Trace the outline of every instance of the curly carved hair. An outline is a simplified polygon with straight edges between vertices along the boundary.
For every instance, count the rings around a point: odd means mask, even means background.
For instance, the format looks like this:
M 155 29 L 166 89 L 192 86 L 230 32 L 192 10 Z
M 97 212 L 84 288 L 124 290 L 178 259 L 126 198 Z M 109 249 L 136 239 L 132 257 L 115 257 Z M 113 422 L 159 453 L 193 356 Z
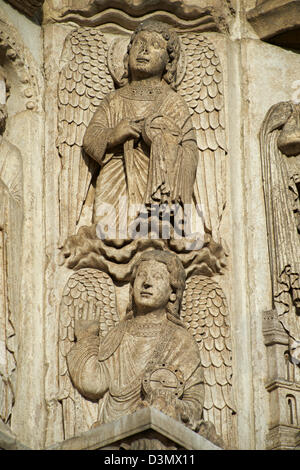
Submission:
M 167 310 L 167 314 L 169 319 L 181 325 L 181 322 L 175 321 L 180 318 L 180 309 L 185 286 L 186 276 L 184 268 L 178 256 L 168 251 L 155 250 L 151 250 L 143 253 L 134 264 L 131 272 L 130 289 L 130 303 L 127 312 L 127 318 L 133 316 L 133 312 L 134 310 L 132 290 L 137 271 L 141 263 L 145 261 L 149 261 L 153 260 L 164 264 L 167 268 L 170 275 L 170 283 L 172 290 L 176 295 L 176 299 L 175 302 L 168 301 Z
M 174 89 L 176 89 L 176 82 L 177 68 L 180 55 L 180 42 L 178 36 L 175 31 L 170 28 L 167 24 L 153 20 L 149 19 L 139 24 L 139 25 L 133 33 L 128 46 L 127 53 L 124 58 L 124 62 L 125 70 L 124 74 L 122 78 L 122 85 L 126 83 L 129 77 L 128 63 L 129 53 L 133 42 L 138 33 L 142 31 L 155 32 L 161 35 L 167 42 L 167 50 L 169 59 L 165 72 L 163 76 L 164 80 Z

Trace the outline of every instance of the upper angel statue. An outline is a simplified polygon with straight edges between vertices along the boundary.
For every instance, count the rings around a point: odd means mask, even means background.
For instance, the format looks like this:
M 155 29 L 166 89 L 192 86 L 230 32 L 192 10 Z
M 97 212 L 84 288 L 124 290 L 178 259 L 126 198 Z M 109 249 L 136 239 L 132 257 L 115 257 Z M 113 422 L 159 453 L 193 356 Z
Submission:
M 131 37 L 126 58 L 126 85 L 106 97 L 95 113 L 87 129 L 83 143 L 84 150 L 102 166 L 97 180 L 94 210 L 94 221 L 98 222 L 102 204 L 107 203 L 119 210 L 119 196 L 127 196 L 129 204 L 152 204 L 177 203 L 188 204 L 192 203 L 193 186 L 195 181 L 198 159 L 198 152 L 195 132 L 187 104 L 181 96 L 173 90 L 175 80 L 180 48 L 178 37 L 164 24 L 151 21 L 142 23 Z
M 64 438 L 68 438 L 88 429 L 95 423 L 107 423 L 147 405 L 156 407 L 177 420 L 182 421 L 195 431 L 203 431 L 204 422 L 211 422 L 226 445 L 231 446 L 235 433 L 235 409 L 232 388 L 232 364 L 230 319 L 226 299 L 222 290 L 215 281 L 204 276 L 194 275 L 186 279 L 186 273 L 178 256 L 167 250 L 150 250 L 143 253 L 136 259 L 132 267 L 130 282 L 129 304 L 124 319 L 118 309 L 115 287 L 109 275 L 97 269 L 81 269 L 71 275 L 65 287 L 60 307 L 59 350 L 59 400 L 62 405 Z
M 204 214 L 205 224 L 216 242 L 220 241 L 219 230 L 225 205 L 225 157 L 222 76 L 219 60 L 212 45 L 202 36 L 192 33 L 186 33 L 180 37 L 166 24 L 151 20 L 147 20 L 139 25 L 131 37 L 124 58 L 124 72 L 117 80 L 116 65 L 111 57 L 114 53 L 112 45 L 109 50 L 104 34 L 91 28 L 84 28 L 74 31 L 67 39 L 64 51 L 65 63 L 61 71 L 59 86 L 59 124 L 58 149 L 63 162 L 60 178 L 61 230 L 62 240 L 75 233 L 77 228 L 87 222 L 100 222 L 106 207 L 110 207 L 118 219 L 131 205 L 198 204 Z M 85 214 L 94 212 L 89 221 Z M 113 90 L 115 82 L 118 88 Z

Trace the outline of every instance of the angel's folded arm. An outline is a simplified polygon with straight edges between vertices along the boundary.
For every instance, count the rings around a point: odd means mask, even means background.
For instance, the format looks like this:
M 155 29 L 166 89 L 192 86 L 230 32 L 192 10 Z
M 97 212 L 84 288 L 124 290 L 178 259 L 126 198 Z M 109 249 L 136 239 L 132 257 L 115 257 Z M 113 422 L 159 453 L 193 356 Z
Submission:
M 195 155 L 195 158 L 198 159 L 198 151 L 197 142 L 196 131 L 194 127 L 193 128 L 193 124 L 191 116 L 188 116 L 186 121 L 182 128 L 183 137 L 182 140 L 182 144 L 185 149 L 189 148 L 193 155 Z
M 107 148 L 107 144 L 113 130 L 110 126 L 109 121 L 109 109 L 107 103 L 103 103 L 103 104 L 99 106 L 88 126 L 83 141 L 83 148 L 87 154 L 101 165 Z
M 182 143 L 178 153 L 178 156 L 175 168 L 175 172 L 173 188 L 173 197 L 175 201 L 180 200 L 185 204 L 191 204 L 193 192 L 194 182 L 195 182 L 199 155 L 198 149 L 196 143 L 194 130 L 192 129 L 183 136 Z
M 108 389 L 108 381 L 105 366 L 98 361 L 99 343 L 99 337 L 89 337 L 78 341 L 69 352 L 67 356 L 67 360 L 68 368 L 73 384 L 82 395 L 89 399 L 95 400 L 100 398 Z

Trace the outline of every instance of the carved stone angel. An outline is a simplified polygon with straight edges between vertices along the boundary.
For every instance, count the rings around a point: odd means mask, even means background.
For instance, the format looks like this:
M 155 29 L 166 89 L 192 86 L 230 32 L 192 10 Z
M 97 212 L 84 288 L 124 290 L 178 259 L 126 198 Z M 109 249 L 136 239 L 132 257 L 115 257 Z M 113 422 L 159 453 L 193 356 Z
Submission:
M 165 24 L 148 19 L 140 25 L 131 37 L 124 59 L 124 72 L 121 79 L 116 72 L 117 65 L 111 57 L 118 46 L 108 48 L 104 35 L 100 31 L 89 28 L 83 28 L 71 33 L 66 42 L 59 85 L 59 125 L 58 148 L 63 161 L 60 179 L 61 231 L 62 242 L 68 236 L 73 235 L 84 221 L 99 222 L 107 206 L 117 219 L 133 204 L 160 204 L 176 202 L 180 204 L 198 203 L 204 215 L 205 225 L 217 243 L 221 240 L 219 231 L 226 202 L 225 193 L 225 133 L 222 73 L 219 60 L 213 46 L 203 36 L 192 33 L 186 33 L 180 37 Z M 119 88 L 113 92 L 113 78 Z M 127 202 L 120 202 L 126 196 Z M 119 53 L 118 60 L 123 60 Z
M 175 418 L 183 421 L 196 431 L 203 428 L 203 420 L 213 423 L 226 444 L 230 446 L 234 437 L 234 421 L 233 417 L 231 337 L 229 314 L 224 293 L 214 281 L 203 276 L 192 276 L 185 282 L 186 275 L 179 258 L 169 251 L 150 250 L 143 253 L 133 265 L 130 287 L 130 300 L 125 319 L 120 320 L 116 304 L 116 292 L 109 275 L 95 269 L 82 269 L 72 275 L 66 285 L 60 309 L 60 351 L 59 366 L 60 398 L 63 408 L 65 439 L 90 428 L 96 422 L 105 423 L 136 410 L 141 406 L 153 405 Z
M 300 105 L 292 102 L 282 102 L 273 106 L 268 112 L 263 124 L 260 136 L 267 221 L 269 249 L 273 290 L 273 301 L 281 322 L 290 337 L 290 355 L 300 364 L 300 228 Z
M 224 262 L 224 253 L 220 241 L 220 226 L 225 206 L 225 162 L 226 158 L 221 66 L 213 45 L 198 33 L 186 33 L 179 36 L 167 26 L 153 21 L 146 21 L 132 34 L 125 58 L 125 72 L 118 76 L 115 69 L 114 52 L 119 46 L 118 41 L 108 48 L 104 34 L 97 29 L 79 28 L 66 38 L 59 84 L 59 126 L 58 147 L 62 162 L 60 178 L 61 239 L 68 237 L 62 251 L 67 266 L 74 270 L 65 287 L 60 308 L 59 399 L 62 405 L 64 437 L 68 438 L 88 429 L 96 422 L 104 423 L 147 404 L 155 404 L 196 430 L 206 421 L 212 422 L 227 444 L 231 445 L 235 430 L 233 415 L 231 337 L 229 314 L 224 293 L 210 276 L 221 272 Z M 129 236 L 104 240 L 97 236 L 94 223 L 101 221 L 101 211 L 105 203 L 112 209 L 106 221 L 110 222 L 112 212 L 125 213 L 132 204 L 166 206 L 174 203 L 200 205 L 204 213 L 206 232 L 201 249 L 193 251 L 186 249 L 185 239 L 133 239 Z M 134 315 L 133 303 L 129 308 L 125 321 L 119 319 L 117 287 L 127 282 L 135 284 L 130 271 L 139 272 L 139 257 L 150 263 L 149 256 L 166 265 L 165 279 L 171 279 L 171 290 L 167 309 L 174 307 L 174 315 L 164 309 L 158 324 L 147 328 L 145 320 L 148 316 Z M 168 257 L 176 260 L 175 251 L 185 270 L 169 268 Z M 173 393 L 153 393 L 153 387 L 162 388 L 163 381 L 170 382 L 168 387 Z M 149 361 L 153 355 L 157 369 L 152 370 Z M 120 196 L 126 196 L 125 206 L 118 205 Z M 113 91 L 112 75 L 119 88 Z M 129 361 L 120 360 L 128 353 Z M 149 297 L 145 291 L 143 302 Z
M 199 429 L 204 397 L 203 371 L 201 367 L 199 351 L 196 342 L 179 321 L 179 311 L 185 284 L 185 272 L 178 258 L 169 252 L 150 251 L 143 254 L 133 268 L 131 300 L 125 319 L 112 329 L 103 340 L 98 337 L 99 323 L 95 320 L 94 336 L 92 331 L 93 325 L 90 321 L 78 321 L 77 342 L 67 355 L 68 367 L 73 383 L 83 396 L 92 400 L 102 399 L 99 415 L 99 424 L 111 422 L 144 406 L 152 405 L 175 418 L 184 422 L 194 430 Z
M 94 210 L 94 221 L 98 222 L 103 203 L 108 204 L 118 210 L 119 204 L 119 197 L 126 196 L 129 204 L 155 204 L 174 203 L 191 204 L 198 160 L 198 152 L 195 132 L 187 105 L 183 98 L 173 90 L 175 81 L 180 48 L 178 36 L 162 23 L 148 21 L 141 24 L 132 36 L 128 48 L 127 84 L 104 99 L 89 124 L 83 143 L 84 150 L 102 166 L 97 180 Z

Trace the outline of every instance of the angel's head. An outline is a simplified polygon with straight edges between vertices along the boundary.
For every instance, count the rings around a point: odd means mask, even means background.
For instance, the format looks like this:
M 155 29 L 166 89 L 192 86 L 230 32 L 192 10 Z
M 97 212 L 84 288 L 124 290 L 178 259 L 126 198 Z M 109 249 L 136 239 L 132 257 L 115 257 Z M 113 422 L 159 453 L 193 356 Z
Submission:
M 167 82 L 171 87 L 175 88 L 178 61 L 180 54 L 180 42 L 176 33 L 167 24 L 152 20 L 146 20 L 139 25 L 131 37 L 127 53 L 124 59 L 125 71 L 123 78 L 123 82 L 128 79 L 131 80 L 133 76 L 140 78 L 146 78 L 153 76 L 159 76 Z
M 168 315 L 169 319 L 179 318 L 179 313 L 186 280 L 185 271 L 179 258 L 174 254 L 168 251 L 152 250 L 143 253 L 133 266 L 131 280 L 131 287 L 130 304 L 128 312 L 134 314 L 138 313 L 145 314 L 163 309 Z

